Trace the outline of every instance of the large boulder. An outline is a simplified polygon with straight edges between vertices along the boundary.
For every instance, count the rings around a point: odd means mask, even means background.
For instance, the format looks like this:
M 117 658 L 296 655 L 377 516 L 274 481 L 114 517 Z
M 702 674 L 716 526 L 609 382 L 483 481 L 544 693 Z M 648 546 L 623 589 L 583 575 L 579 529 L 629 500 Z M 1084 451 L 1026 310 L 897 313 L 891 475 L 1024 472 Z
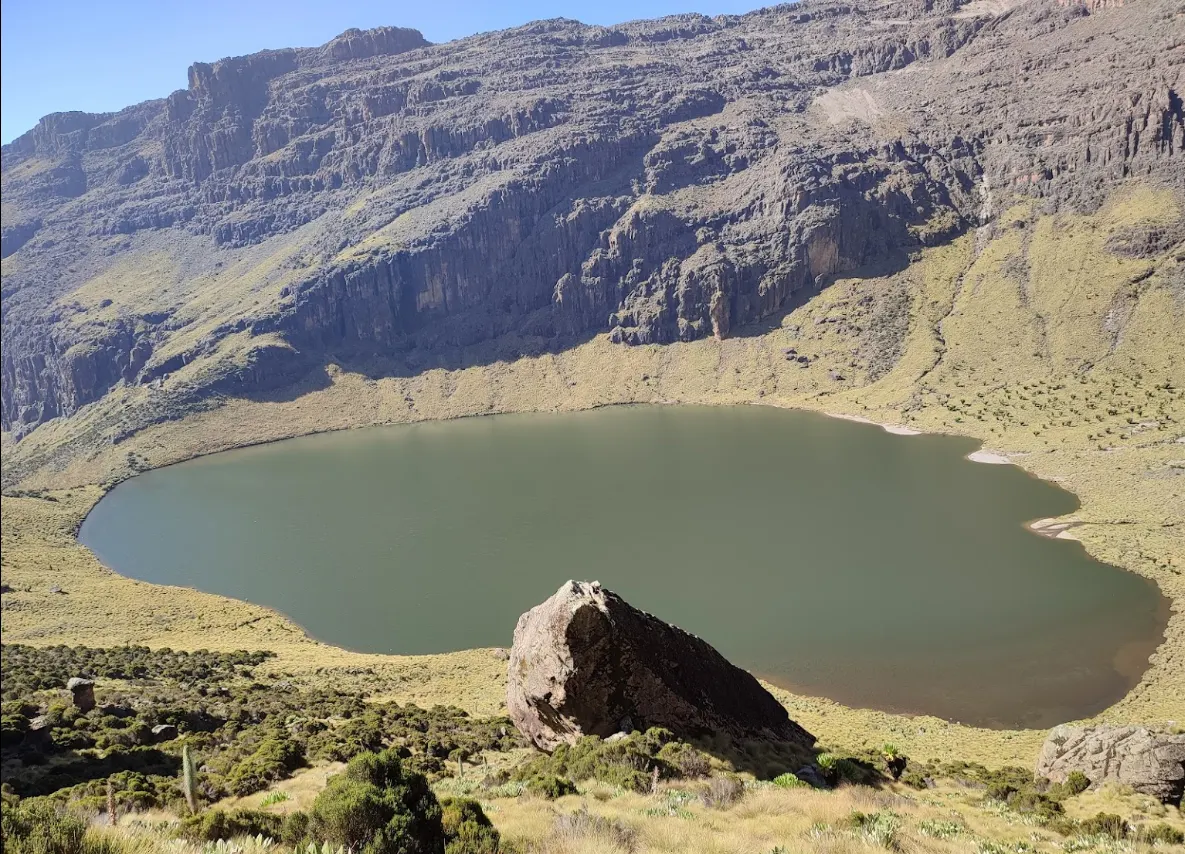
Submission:
M 748 673 L 731 664 L 705 641 L 635 608 L 597 583 L 568 581 L 554 595 L 519 618 L 510 655 L 507 705 L 510 717 L 521 732 L 538 747 L 548 751 L 586 735 L 608 737 L 620 731 L 662 726 L 682 737 L 712 734 L 795 742 L 807 747 L 815 743 L 812 735 L 789 719 L 786 709 Z
M 1168 803 L 1180 803 L 1185 786 L 1185 734 L 1171 734 L 1134 726 L 1112 726 L 1104 725 L 1086 728 L 1063 725 L 1051 731 L 1042 748 L 1035 770 L 1036 775 L 1056 783 L 1065 781 L 1071 772 L 1080 771 L 1095 785 L 1107 782 L 1122 784 Z

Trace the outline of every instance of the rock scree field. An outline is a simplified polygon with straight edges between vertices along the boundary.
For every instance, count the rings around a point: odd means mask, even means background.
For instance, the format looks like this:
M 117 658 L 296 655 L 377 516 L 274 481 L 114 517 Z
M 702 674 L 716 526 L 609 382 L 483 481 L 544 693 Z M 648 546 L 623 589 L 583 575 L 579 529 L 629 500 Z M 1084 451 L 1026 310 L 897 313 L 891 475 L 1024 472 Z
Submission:
M 1185 707 L 1185 10 L 1169 0 L 805 1 L 737 16 L 688 15 L 598 28 L 559 18 L 437 45 L 408 29 L 349 30 L 321 47 L 279 50 L 191 65 L 187 89 L 110 114 L 54 113 L 3 149 L 2 519 L 5 845 L 19 851 L 47 827 L 81 851 L 118 845 L 146 851 L 248 835 L 361 849 L 402 826 L 428 851 L 1043 851 L 1164 849 L 1184 839 L 1172 767 Z M 814 747 L 646 730 L 534 753 L 506 717 L 506 652 L 487 650 L 420 656 L 361 655 L 315 642 L 280 614 L 248 603 L 118 577 L 75 540 L 78 526 L 107 489 L 138 472 L 221 450 L 333 429 L 509 412 L 567 411 L 621 403 L 755 404 L 806 408 L 923 432 L 951 432 L 983 440 L 985 453 L 1073 491 L 1082 506 L 1033 530 L 1078 541 L 1095 558 L 1153 579 L 1172 604 L 1164 640 L 1130 694 L 1050 747 L 1046 731 L 977 729 L 930 717 L 893 715 L 771 689 L 792 721 L 819 740 Z M 387 830 L 345 839 L 334 823 L 357 797 L 382 802 Z M 1170 758 L 1154 783 L 1097 768 L 1099 751 Z M 93 681 L 95 708 L 83 709 L 65 687 L 71 676 Z M 58 811 L 63 804 L 97 817 L 89 830 Z

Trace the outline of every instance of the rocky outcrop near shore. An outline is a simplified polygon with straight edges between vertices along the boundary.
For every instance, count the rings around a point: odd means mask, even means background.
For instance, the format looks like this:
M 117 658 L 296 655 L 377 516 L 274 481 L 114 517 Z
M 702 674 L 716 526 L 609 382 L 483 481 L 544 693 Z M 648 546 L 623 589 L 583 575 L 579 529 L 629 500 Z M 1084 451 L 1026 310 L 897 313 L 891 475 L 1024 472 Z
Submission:
M 1180 66 L 1170 63 L 1181 10 L 1165 0 L 1143 0 L 1112 9 L 1106 3 L 806 0 L 741 16 L 680 16 L 599 28 L 560 18 L 434 46 L 410 29 L 349 30 L 321 47 L 277 50 L 191 65 L 187 89 L 112 114 L 56 113 L 3 148 L 4 303 L 0 424 L 17 436 L 126 386 L 159 389 L 152 417 L 173 417 L 220 395 L 262 394 L 335 361 L 375 374 L 398 374 L 561 349 L 597 333 L 631 346 L 735 335 L 844 273 L 901 266 L 912 251 L 992 221 L 1016 199 L 1037 199 L 1049 209 L 1090 209 L 1128 180 L 1185 185 L 1185 123 Z
M 789 719 L 786 709 L 749 674 L 730 663 L 705 641 L 635 608 L 597 583 L 569 581 L 547 600 L 521 616 L 516 627 L 508 665 L 507 707 L 509 715 L 521 733 L 542 750 L 552 750 L 586 735 L 606 736 L 659 726 L 685 738 L 708 734 L 791 742 L 809 748 L 815 737 Z
M 1180 804 L 1185 790 L 1185 735 L 1154 731 L 1143 727 L 1102 725 L 1093 727 L 1075 727 L 1066 725 L 1055 728 L 1044 743 L 1035 770 L 1035 775 L 1057 783 L 1065 782 L 1071 773 L 1077 771 L 1085 775 L 1092 785 L 1116 783 L 1168 803 Z

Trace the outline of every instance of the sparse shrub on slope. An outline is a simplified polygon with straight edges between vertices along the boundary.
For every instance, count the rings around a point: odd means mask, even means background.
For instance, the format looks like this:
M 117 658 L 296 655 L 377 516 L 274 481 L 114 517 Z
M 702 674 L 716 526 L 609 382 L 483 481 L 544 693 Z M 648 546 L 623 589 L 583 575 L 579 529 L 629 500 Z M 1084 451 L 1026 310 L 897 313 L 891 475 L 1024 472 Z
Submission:
M 3 802 L 0 823 L 4 854 L 122 854 L 124 847 L 121 840 L 88 829 L 80 818 L 47 799 L 34 799 L 18 802 L 6 797 Z
M 771 782 L 780 788 L 812 788 L 809 784 L 798 778 L 795 774 L 787 772 L 775 777 Z
M 564 777 L 575 781 L 594 780 L 629 791 L 644 793 L 651 790 L 656 770 L 660 779 L 700 778 L 711 772 L 711 761 L 707 755 L 691 745 L 677 741 L 669 731 L 662 728 L 652 728 L 644 733 L 634 733 L 623 738 L 604 740 L 596 736 L 585 736 L 572 745 L 561 745 L 549 756 L 538 757 L 515 771 L 515 779 L 528 782 L 539 776 Z
M 563 841 L 572 842 L 591 842 L 597 846 L 594 850 L 610 851 L 614 849 L 632 851 L 636 845 L 637 835 L 635 830 L 619 821 L 589 813 L 586 807 L 576 812 L 557 816 L 553 828 L 553 836 Z
M 380 753 L 361 754 L 350 760 L 344 773 L 332 778 L 325 789 L 317 796 L 309 817 L 308 834 L 310 838 L 367 854 L 442 854 L 445 842 L 440 805 L 423 775 L 406 772 L 396 751 L 386 750 Z
M 1116 840 L 1126 839 L 1130 827 L 1120 815 L 1100 812 L 1094 816 L 1080 822 L 1078 830 L 1080 834 L 1087 836 L 1101 836 Z
M 577 794 L 577 788 L 569 779 L 555 775 L 543 773 L 532 777 L 526 781 L 526 790 L 532 794 L 552 800 L 570 794 Z
M 181 825 L 181 833 L 186 839 L 202 842 L 210 842 L 246 836 L 254 837 L 259 836 L 275 839 L 281 839 L 284 822 L 283 816 L 258 810 L 239 809 L 229 811 L 213 810 L 183 819 Z
M 305 764 L 304 754 L 300 747 L 282 731 L 273 731 L 265 736 L 255 751 L 245 759 L 233 767 L 227 777 L 227 788 L 233 795 L 244 796 L 264 789 L 273 783 L 290 776 L 291 772 Z
M 701 799 L 706 806 L 718 809 L 724 809 L 738 802 L 744 796 L 744 785 L 740 778 L 732 774 L 722 774 L 712 778 L 707 787 L 701 794 Z
M 445 854 L 498 854 L 500 847 L 500 835 L 488 818 L 477 801 L 466 798 L 449 798 L 441 801 L 442 815 L 442 825 L 445 838 Z
M 86 828 L 81 820 L 52 803 L 41 798 L 15 804 L 5 800 L 2 806 L 2 823 L 3 846 L 5 854 L 77 854 L 81 852 Z

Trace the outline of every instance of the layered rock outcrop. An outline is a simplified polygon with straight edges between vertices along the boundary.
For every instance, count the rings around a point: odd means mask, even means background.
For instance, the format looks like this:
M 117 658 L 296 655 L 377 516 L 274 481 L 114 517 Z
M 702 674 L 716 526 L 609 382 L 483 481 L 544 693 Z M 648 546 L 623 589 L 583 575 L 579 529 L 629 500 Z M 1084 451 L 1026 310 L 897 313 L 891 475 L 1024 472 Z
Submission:
M 1185 790 L 1185 734 L 1158 732 L 1141 727 L 1100 725 L 1093 727 L 1059 726 L 1052 731 L 1045 742 L 1036 765 L 1035 774 L 1056 783 L 1064 782 L 1074 770 L 1083 773 L 1093 785 L 1115 783 L 1169 803 L 1180 804 Z
M 706 642 L 633 607 L 597 583 L 568 581 L 550 598 L 523 615 L 517 623 L 508 665 L 507 711 L 517 727 L 534 745 L 547 751 L 585 735 L 607 736 L 660 725 L 683 737 L 711 734 L 789 741 L 809 748 L 816 739 L 790 719 L 785 709 L 749 674 L 731 664 Z
M 317 48 L 276 50 L 191 66 L 187 89 L 112 114 L 55 113 L 3 149 L 3 384 L 0 424 L 17 436 L 124 386 L 159 386 L 170 403 L 153 411 L 180 413 L 217 395 L 261 393 L 334 360 L 405 374 L 428 366 L 554 350 L 602 332 L 625 345 L 729 336 L 841 274 L 901 263 L 909 252 L 989 221 L 1018 198 L 1036 198 L 1049 208 L 1089 208 L 1129 179 L 1185 185 L 1185 121 L 1181 64 L 1163 60 L 1179 49 L 1180 9 L 1166 0 L 1142 0 L 1118 8 L 1053 2 L 808 0 L 739 16 L 678 16 L 605 28 L 556 19 L 434 46 L 408 29 L 351 30 Z

